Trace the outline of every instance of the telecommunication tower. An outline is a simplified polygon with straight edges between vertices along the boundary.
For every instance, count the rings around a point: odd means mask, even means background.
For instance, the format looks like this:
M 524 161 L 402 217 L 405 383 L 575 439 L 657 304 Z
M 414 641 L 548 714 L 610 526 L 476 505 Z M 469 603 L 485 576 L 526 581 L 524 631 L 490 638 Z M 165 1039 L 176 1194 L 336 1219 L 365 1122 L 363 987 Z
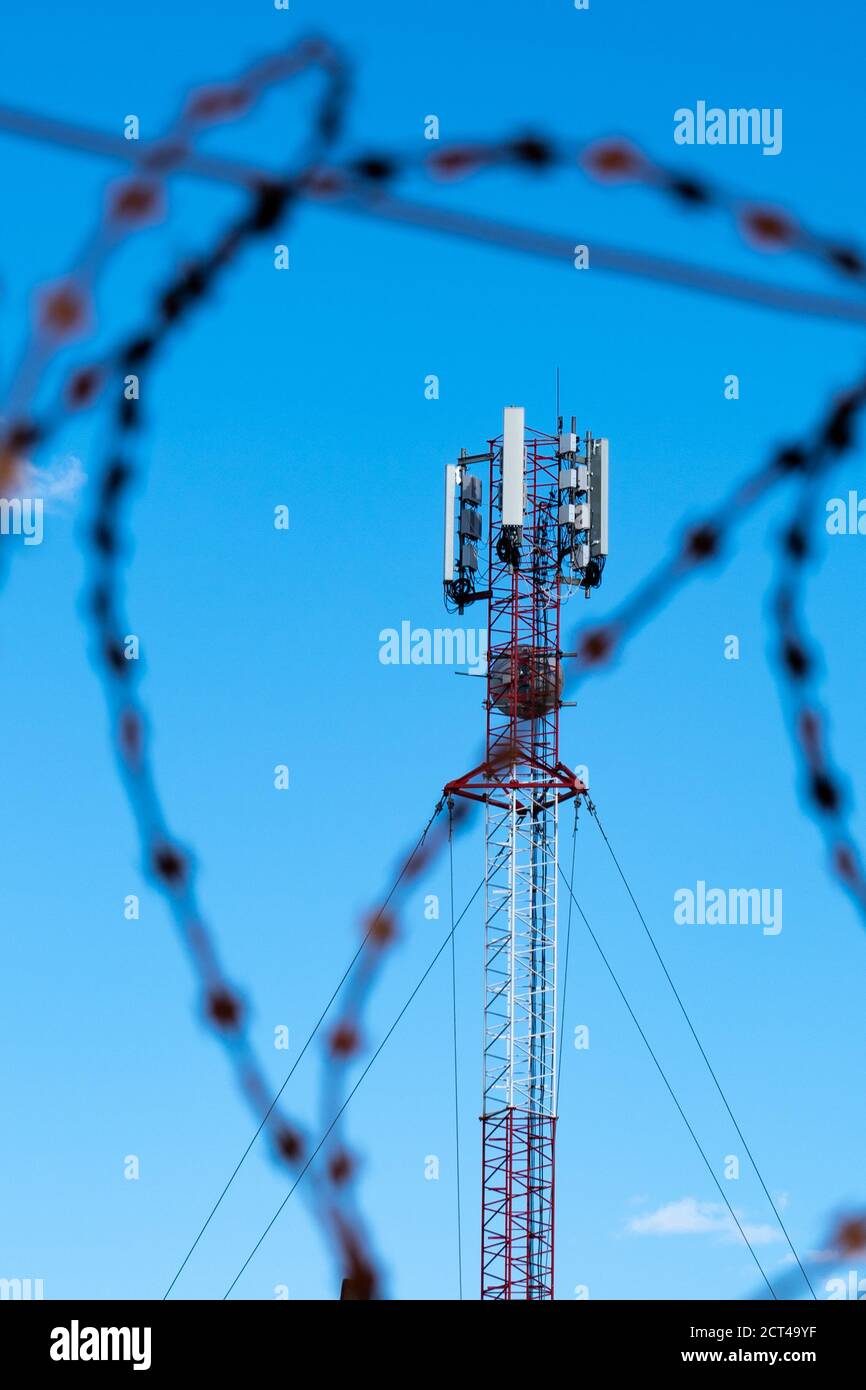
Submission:
M 487 611 L 486 754 L 483 762 L 445 787 L 445 794 L 479 801 L 485 806 L 485 862 L 481 1299 L 552 1299 L 554 1286 L 554 1203 L 557 988 L 558 821 L 560 804 L 588 790 L 559 757 L 559 711 L 562 705 L 561 602 L 581 588 L 586 597 L 600 584 L 608 551 L 608 440 L 577 435 L 574 416 L 567 431 L 560 417 L 555 436 L 526 428 L 523 407 L 505 407 L 502 433 L 480 454 L 462 454 L 445 472 L 444 592 L 448 610 L 462 613 L 475 602 L 485 602 Z M 485 547 L 482 507 L 486 481 L 488 527 Z

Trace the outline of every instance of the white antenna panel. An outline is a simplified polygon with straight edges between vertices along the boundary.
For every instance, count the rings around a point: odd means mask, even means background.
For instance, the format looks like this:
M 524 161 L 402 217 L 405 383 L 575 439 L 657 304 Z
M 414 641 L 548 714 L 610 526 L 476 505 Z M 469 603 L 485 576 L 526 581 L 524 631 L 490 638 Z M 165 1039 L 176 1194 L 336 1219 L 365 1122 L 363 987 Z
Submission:
M 454 579 L 455 556 L 455 503 L 458 466 L 453 464 L 447 464 L 445 468 L 445 499 L 444 532 L 443 577 L 445 583 L 449 583 Z
M 603 438 L 593 441 L 590 463 L 590 486 L 589 490 L 591 514 L 590 544 L 592 556 L 608 556 L 608 479 L 609 473 L 608 440 Z
M 522 527 L 524 507 L 524 450 L 525 424 L 523 407 L 505 407 L 503 417 L 502 496 L 502 525 Z

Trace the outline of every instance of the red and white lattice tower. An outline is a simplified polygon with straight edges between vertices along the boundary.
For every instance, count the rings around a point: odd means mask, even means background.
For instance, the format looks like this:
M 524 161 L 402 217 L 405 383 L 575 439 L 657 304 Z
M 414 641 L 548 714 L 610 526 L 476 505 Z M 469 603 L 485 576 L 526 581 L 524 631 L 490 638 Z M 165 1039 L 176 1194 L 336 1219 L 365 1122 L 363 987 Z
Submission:
M 559 712 L 562 702 L 561 601 L 579 587 L 588 595 L 600 582 L 607 552 L 607 441 L 569 431 L 550 435 L 525 428 L 523 408 L 507 407 L 502 432 L 483 454 L 466 454 L 446 469 L 445 604 L 459 612 L 479 600 L 487 603 L 486 749 L 483 762 L 445 787 L 446 794 L 483 802 L 486 820 L 483 1069 L 483 1133 L 481 1297 L 485 1299 L 553 1299 L 554 1287 L 554 1201 L 557 998 L 558 819 L 561 804 L 587 790 L 559 757 Z M 484 481 L 487 485 L 486 563 L 481 542 Z

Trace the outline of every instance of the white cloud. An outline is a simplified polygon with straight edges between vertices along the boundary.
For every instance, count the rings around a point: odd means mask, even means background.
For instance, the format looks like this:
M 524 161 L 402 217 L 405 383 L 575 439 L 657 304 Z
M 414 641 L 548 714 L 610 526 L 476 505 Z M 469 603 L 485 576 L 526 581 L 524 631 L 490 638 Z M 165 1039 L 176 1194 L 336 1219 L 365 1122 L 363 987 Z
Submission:
M 718 1204 L 700 1203 L 693 1197 L 687 1197 L 677 1201 L 669 1203 L 653 1212 L 632 1218 L 628 1227 L 631 1232 L 637 1234 L 669 1235 L 700 1234 L 718 1230 Z
M 70 454 L 52 462 L 43 469 L 27 462 L 23 467 L 17 493 L 24 497 L 42 498 L 46 509 L 69 507 L 73 505 L 87 480 L 80 459 Z
M 742 1237 L 735 1221 L 726 1207 L 722 1203 L 700 1202 L 693 1197 L 686 1197 L 629 1220 L 627 1230 L 635 1235 L 716 1235 L 725 1240 L 741 1240 Z M 737 1213 L 743 1231 L 751 1244 L 771 1244 L 781 1239 L 781 1232 L 771 1225 L 749 1224 Z
M 807 1269 L 814 1264 L 836 1264 L 840 1262 L 839 1251 L 830 1250 L 807 1250 L 802 1257 Z M 780 1258 L 780 1265 L 793 1266 L 798 1265 L 798 1260 L 794 1254 L 789 1253 Z

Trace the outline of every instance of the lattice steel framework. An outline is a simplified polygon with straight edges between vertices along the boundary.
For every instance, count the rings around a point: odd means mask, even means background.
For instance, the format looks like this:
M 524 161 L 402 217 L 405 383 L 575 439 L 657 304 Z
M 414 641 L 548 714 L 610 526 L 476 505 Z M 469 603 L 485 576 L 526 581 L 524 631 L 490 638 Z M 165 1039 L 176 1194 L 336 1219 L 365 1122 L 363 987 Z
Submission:
M 586 789 L 558 757 L 558 725 L 561 689 L 560 635 L 559 438 L 528 429 L 525 436 L 523 529 L 503 529 L 503 438 L 489 440 L 489 517 L 487 726 L 486 761 L 445 788 L 447 793 L 481 800 L 486 806 L 486 877 L 484 969 L 482 1269 L 481 1294 L 484 1299 L 549 1299 L 553 1297 L 556 1040 L 557 833 L 559 804 Z

